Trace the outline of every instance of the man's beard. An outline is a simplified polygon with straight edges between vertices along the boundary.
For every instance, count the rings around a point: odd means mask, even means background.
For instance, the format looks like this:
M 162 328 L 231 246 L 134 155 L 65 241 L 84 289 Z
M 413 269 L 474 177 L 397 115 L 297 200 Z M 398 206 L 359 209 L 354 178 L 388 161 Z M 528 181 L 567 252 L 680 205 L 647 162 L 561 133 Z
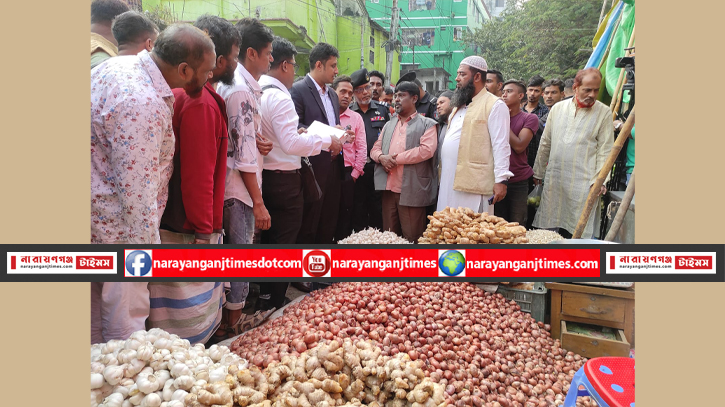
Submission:
M 450 113 L 446 113 L 446 114 L 439 116 L 439 117 L 438 121 L 440 125 L 443 125 L 447 123 Z
M 203 82 L 205 83 L 201 83 L 194 77 L 191 81 L 187 83 L 184 87 L 185 92 L 189 95 L 195 95 L 199 93 L 204 87 L 206 83 L 206 81 Z
M 372 96 L 371 96 L 368 98 L 363 99 L 363 98 L 356 96 L 354 96 L 354 101 L 359 105 L 364 105 L 366 106 L 370 104 L 372 100 Z
M 475 92 L 475 88 L 473 84 L 473 81 L 469 81 L 465 86 L 456 89 L 450 101 L 450 105 L 457 108 L 468 104 L 471 102 Z
M 234 84 L 234 75 L 235 71 L 232 69 L 227 69 L 218 79 L 218 81 L 226 85 L 231 86 Z M 233 67 L 230 63 L 229 68 Z

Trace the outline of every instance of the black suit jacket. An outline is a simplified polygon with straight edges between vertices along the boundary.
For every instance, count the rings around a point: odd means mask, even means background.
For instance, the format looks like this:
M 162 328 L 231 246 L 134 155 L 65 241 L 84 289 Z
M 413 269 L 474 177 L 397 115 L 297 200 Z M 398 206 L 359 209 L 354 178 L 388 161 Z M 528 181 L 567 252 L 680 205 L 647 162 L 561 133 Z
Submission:
M 306 76 L 303 80 L 296 82 L 290 90 L 290 93 L 294 103 L 296 111 L 299 117 L 298 127 L 308 127 L 316 120 L 325 124 L 329 123 L 322 100 L 313 80 L 310 76 Z M 344 164 L 341 156 L 333 163 L 330 157 L 330 152 L 323 151 L 318 155 L 309 158 L 314 170 L 318 183 L 323 190 L 327 184 L 327 175 L 330 173 L 332 164 L 339 165 L 341 168 Z M 340 112 L 339 101 L 337 94 L 331 87 L 327 86 L 327 92 L 329 92 L 335 114 L 334 123 L 340 125 L 340 120 L 339 116 Z

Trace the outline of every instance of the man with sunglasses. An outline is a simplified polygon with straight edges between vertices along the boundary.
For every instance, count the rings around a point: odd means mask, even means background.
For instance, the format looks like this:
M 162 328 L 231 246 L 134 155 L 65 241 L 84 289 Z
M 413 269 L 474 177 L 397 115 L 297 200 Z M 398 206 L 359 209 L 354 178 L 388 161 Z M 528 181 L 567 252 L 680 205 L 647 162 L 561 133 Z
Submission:
M 383 127 L 390 119 L 389 109 L 373 99 L 371 85 L 362 85 L 355 88 L 354 103 L 348 108 L 352 111 L 358 113 L 362 117 L 365 128 L 367 155 L 366 162 L 362 174 L 355 183 L 355 189 L 352 222 L 353 230 L 359 231 L 369 227 L 382 229 L 382 193 L 375 190 L 374 179 L 375 162 L 370 159 L 370 151 L 377 140 Z
M 362 137 L 365 127 L 362 117 L 357 113 L 349 109 L 354 94 L 360 94 L 366 91 L 371 87 L 370 82 L 371 77 L 368 73 L 366 68 L 353 72 L 350 76 L 344 75 L 338 76 L 333 82 L 333 88 L 338 95 L 340 106 L 340 125 L 361 136 L 356 137 L 354 143 L 347 143 L 343 146 L 344 154 L 343 178 L 341 188 L 341 194 L 340 209 L 336 234 L 336 240 L 341 240 L 348 236 L 352 233 L 352 211 L 354 203 L 355 183 L 363 172 L 367 157 L 366 138 Z

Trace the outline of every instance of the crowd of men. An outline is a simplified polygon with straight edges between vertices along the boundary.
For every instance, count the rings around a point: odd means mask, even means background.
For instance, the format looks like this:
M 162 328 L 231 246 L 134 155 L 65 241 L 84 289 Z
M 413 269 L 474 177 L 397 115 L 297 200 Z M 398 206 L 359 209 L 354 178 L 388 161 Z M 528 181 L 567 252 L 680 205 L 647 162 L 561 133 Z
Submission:
M 455 91 L 446 91 L 435 98 L 425 90 L 412 71 L 391 87 L 382 73 L 361 69 L 349 75 L 338 75 L 338 49 L 320 42 L 309 53 L 309 74 L 297 79 L 296 47 L 254 18 L 245 18 L 234 24 L 217 16 L 203 15 L 193 25 L 173 24 L 161 32 L 146 15 L 125 9 L 119 0 L 96 0 L 91 7 L 91 224 L 92 243 L 139 243 L 248 244 L 333 243 L 369 226 L 394 232 L 415 243 L 425 230 L 429 213 L 448 207 L 466 207 L 534 227 L 572 233 L 585 199 L 614 142 L 610 109 L 596 100 L 602 77 L 596 69 L 583 70 L 567 82 L 535 76 L 527 83 L 505 79 L 479 56 L 466 57 L 458 67 Z M 533 186 L 543 183 L 543 197 L 535 218 L 529 211 L 526 198 Z M 340 130 L 337 135 L 306 131 L 316 121 Z M 590 220 L 583 237 L 592 237 L 594 221 Z

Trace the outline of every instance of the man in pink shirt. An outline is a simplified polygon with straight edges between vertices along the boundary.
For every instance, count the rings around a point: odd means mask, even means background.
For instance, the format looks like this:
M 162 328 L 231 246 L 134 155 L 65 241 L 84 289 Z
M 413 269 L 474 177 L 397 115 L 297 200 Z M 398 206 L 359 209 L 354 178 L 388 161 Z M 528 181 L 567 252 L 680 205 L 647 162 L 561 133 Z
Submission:
M 436 198 L 438 186 L 436 178 L 433 157 L 437 148 L 437 124 L 433 119 L 419 115 L 416 111 L 416 103 L 419 97 L 419 88 L 411 82 L 400 82 L 395 90 L 394 105 L 397 114 L 384 127 L 370 154 L 372 160 L 378 163 L 375 168 L 375 188 L 382 191 L 383 228 L 387 231 L 392 231 L 415 243 L 421 237 L 426 227 L 426 206 L 431 205 Z
M 354 202 L 355 188 L 355 183 L 363 171 L 367 158 L 367 145 L 365 137 L 355 137 L 355 141 L 351 143 L 347 142 L 343 146 L 344 165 L 341 192 L 340 209 L 335 240 L 343 239 L 352 233 L 352 210 Z M 340 125 L 358 135 L 365 135 L 365 126 L 361 115 L 348 108 L 352 102 L 353 93 L 362 93 L 365 89 L 370 87 L 368 74 L 366 68 L 354 72 L 351 76 L 342 75 L 337 77 L 333 82 L 333 88 L 338 95 L 340 108 Z

